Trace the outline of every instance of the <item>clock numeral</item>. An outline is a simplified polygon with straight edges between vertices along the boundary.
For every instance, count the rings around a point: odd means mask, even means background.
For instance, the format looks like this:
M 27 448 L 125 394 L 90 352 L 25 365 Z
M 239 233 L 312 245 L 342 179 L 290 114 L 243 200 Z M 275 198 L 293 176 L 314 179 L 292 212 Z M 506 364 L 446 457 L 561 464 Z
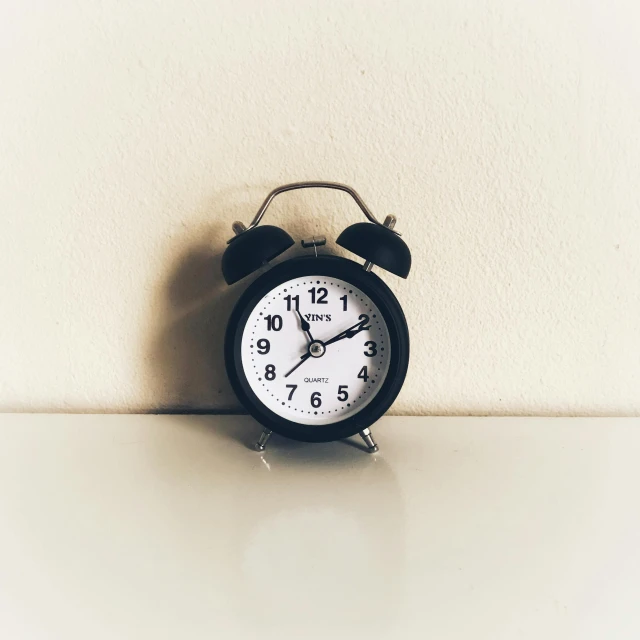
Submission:
M 291 311 L 292 307 L 292 302 L 295 302 L 295 310 L 297 311 L 299 308 L 299 295 L 291 296 L 292 295 L 288 295 L 283 298 L 287 301 L 287 311 Z
M 275 331 L 281 331 L 283 322 L 281 315 L 266 315 L 265 319 L 267 323 L 267 328 L 270 332 L 272 330 Z
M 343 311 L 347 311 L 347 295 L 345 294 L 344 296 L 340 297 L 340 299 L 343 303 Z
M 322 287 L 318 288 L 316 292 L 316 287 L 314 287 L 308 290 L 311 295 L 311 302 L 314 304 L 328 304 L 326 299 L 328 292 L 326 288 Z
M 347 391 L 348 387 L 348 385 L 339 385 L 337 399 L 340 401 L 344 402 L 348 400 L 349 396 Z
M 269 340 L 265 339 L 259 339 L 256 344 L 257 344 L 257 349 L 259 354 L 264 355 L 269 353 L 270 349 L 270 344 Z
M 315 392 L 311 394 L 311 396 L 310 400 L 312 408 L 317 408 L 321 406 L 322 404 L 321 397 L 321 393 L 319 392 Z
M 363 366 L 359 373 L 358 372 L 357 378 L 359 378 L 363 379 L 365 383 L 368 381 L 369 377 L 367 373 L 367 366 Z
M 290 394 L 289 392 L 288 400 L 291 401 L 294 393 L 297 388 L 297 385 L 286 385 L 287 388 L 291 389 Z
M 368 347 L 368 350 L 364 352 L 364 355 L 368 357 L 373 357 L 378 354 L 377 353 L 377 346 L 376 342 L 372 341 L 368 341 L 364 343 L 364 347 Z
M 267 364 L 265 368 L 265 379 L 269 381 L 275 380 L 276 376 L 275 369 L 275 365 L 271 364 Z
M 362 313 L 359 317 L 361 330 L 368 330 L 372 327 L 370 325 L 368 326 L 363 326 L 368 323 L 370 319 L 368 315 Z

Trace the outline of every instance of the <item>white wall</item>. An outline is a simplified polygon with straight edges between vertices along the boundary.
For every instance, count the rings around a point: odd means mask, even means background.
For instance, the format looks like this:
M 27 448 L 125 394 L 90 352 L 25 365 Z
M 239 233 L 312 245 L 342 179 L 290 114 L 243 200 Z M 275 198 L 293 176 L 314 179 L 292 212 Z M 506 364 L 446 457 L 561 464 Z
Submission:
M 6 410 L 148 410 L 154 408 L 239 408 L 222 371 L 221 338 L 228 311 L 246 283 L 228 289 L 221 280 L 218 261 L 235 218 L 249 222 L 267 192 L 277 184 L 304 179 L 338 180 L 352 184 L 379 217 L 394 212 L 414 255 L 414 269 L 408 281 L 386 277 L 407 310 L 414 348 L 407 382 L 393 409 L 395 413 L 638 414 L 640 403 L 640 10 L 635 0 L 611 0 L 358 2 L 149 0 L 122 2 L 74 0 L 16 2 L 1 0 L 0 21 L 0 408 Z M 287 194 L 274 204 L 269 221 L 285 226 L 296 238 L 322 232 L 333 242 L 345 225 L 362 219 L 347 195 L 319 192 Z

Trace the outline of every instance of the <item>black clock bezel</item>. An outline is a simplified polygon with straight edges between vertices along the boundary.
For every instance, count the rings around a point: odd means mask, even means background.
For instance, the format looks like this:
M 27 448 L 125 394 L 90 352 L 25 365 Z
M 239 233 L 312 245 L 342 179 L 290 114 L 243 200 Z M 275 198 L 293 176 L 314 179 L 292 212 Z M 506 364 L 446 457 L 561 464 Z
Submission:
M 405 317 L 398 300 L 386 284 L 374 273 L 365 271 L 359 263 L 337 256 L 322 255 L 294 258 L 278 264 L 254 281 L 240 297 L 231 314 L 225 336 L 225 365 L 231 385 L 239 400 L 250 414 L 265 427 L 283 436 L 305 442 L 327 442 L 346 438 L 354 435 L 376 422 L 388 409 L 394 401 L 402 387 L 407 372 L 409 360 L 409 333 Z M 280 284 L 295 278 L 315 275 L 338 278 L 353 285 L 365 293 L 377 306 L 386 322 L 392 347 L 389 369 L 380 391 L 360 412 L 341 421 L 326 425 L 309 425 L 297 423 L 280 416 L 264 405 L 252 390 L 242 367 L 241 350 L 242 335 L 249 316 L 257 303 L 268 293 Z

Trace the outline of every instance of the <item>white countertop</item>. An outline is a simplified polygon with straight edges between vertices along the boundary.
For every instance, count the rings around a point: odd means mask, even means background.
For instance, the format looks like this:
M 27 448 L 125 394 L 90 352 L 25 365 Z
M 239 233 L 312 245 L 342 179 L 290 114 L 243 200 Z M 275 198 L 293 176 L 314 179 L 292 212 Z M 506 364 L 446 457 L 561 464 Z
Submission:
M 347 443 L 303 444 L 273 436 L 262 455 L 247 448 L 261 431 L 252 419 L 238 416 L 24 415 L 0 415 L 0 637 L 4 639 L 183 639 L 288 638 L 501 639 L 615 639 L 640 637 L 640 419 L 385 418 L 372 429 L 382 451 L 372 456 Z

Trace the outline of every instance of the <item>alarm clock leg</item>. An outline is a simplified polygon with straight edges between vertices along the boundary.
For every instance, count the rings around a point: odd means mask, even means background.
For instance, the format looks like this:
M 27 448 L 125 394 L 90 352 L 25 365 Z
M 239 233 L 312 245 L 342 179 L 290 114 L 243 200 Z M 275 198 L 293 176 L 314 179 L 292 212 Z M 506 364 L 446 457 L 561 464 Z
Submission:
M 363 439 L 368 448 L 368 453 L 375 453 L 380 449 L 373 439 L 370 429 L 367 428 L 362 431 L 358 433 Z
M 255 445 L 255 449 L 258 451 L 265 451 L 266 444 L 272 434 L 271 430 L 265 428 L 261 434 L 258 440 Z

